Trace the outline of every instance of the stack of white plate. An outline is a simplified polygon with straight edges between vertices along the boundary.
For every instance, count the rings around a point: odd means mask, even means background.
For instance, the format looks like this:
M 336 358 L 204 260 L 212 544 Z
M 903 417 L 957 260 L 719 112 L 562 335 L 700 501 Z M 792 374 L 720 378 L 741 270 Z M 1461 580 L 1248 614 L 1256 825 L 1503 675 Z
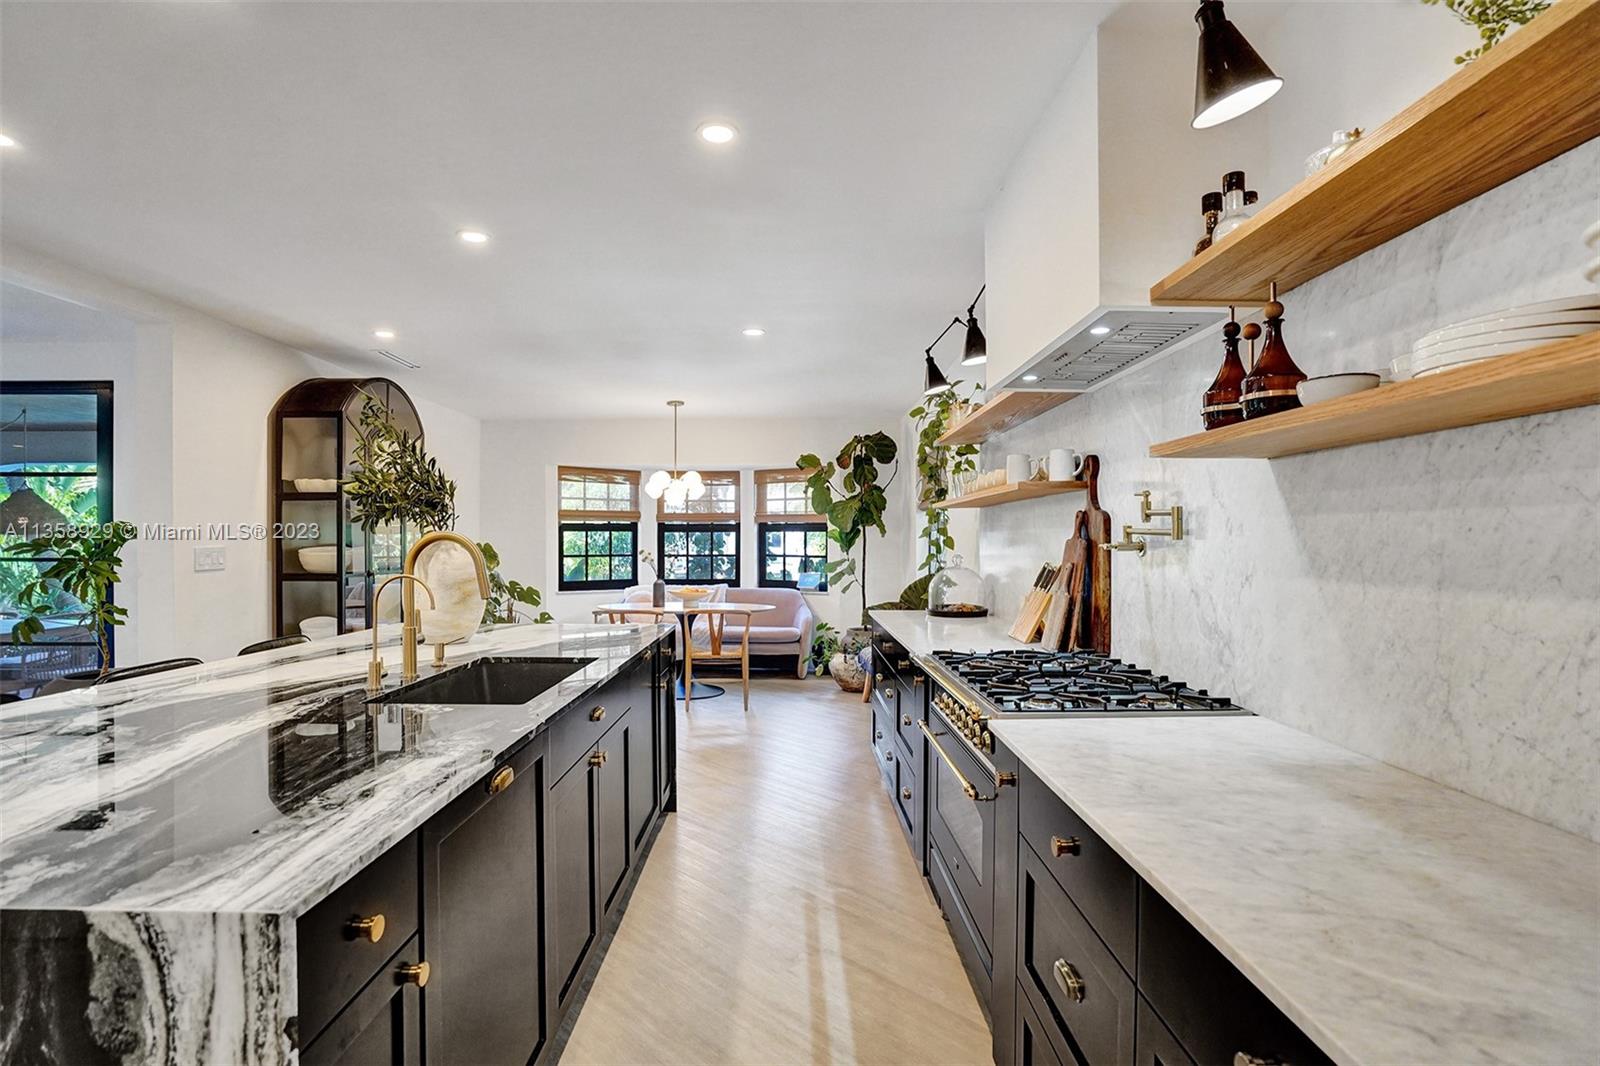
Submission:
M 1421 377 L 1600 330 L 1600 295 L 1570 297 L 1498 311 L 1433 331 L 1416 342 L 1409 357 L 1410 376 Z

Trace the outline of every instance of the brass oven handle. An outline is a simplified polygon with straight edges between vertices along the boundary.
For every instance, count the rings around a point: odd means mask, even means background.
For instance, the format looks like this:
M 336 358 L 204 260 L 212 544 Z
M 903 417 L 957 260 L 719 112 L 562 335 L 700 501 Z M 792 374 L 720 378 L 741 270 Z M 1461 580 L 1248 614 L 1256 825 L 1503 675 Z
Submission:
M 935 735 L 926 722 L 918 720 L 917 724 L 928 740 L 930 744 L 960 784 L 963 792 L 969 799 L 980 802 L 994 802 L 998 797 L 998 789 L 1007 784 L 1015 784 L 1014 774 L 1001 774 L 996 784 L 996 795 L 980 795 L 976 787 L 960 770 L 938 742 Z
M 1059 958 L 1054 963 L 1053 970 L 1056 981 L 1066 996 L 1076 1002 L 1083 1002 L 1085 995 L 1085 984 L 1074 968 L 1065 959 Z

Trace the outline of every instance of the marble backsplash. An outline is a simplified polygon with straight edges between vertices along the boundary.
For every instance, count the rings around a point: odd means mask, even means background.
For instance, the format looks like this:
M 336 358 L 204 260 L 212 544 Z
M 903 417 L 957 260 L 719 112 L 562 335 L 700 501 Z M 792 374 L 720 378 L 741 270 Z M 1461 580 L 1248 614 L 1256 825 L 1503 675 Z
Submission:
M 1138 521 L 1134 491 L 1150 489 L 1156 506 L 1183 504 L 1188 529 L 1182 543 L 1154 540 L 1146 557 L 1114 556 L 1113 652 L 1235 698 L 1255 712 L 1581 835 L 1600 840 L 1600 522 L 1600 409 L 1591 407 L 1277 460 L 1154 460 L 1149 443 L 1198 431 L 1200 399 L 1221 361 L 1220 337 L 1212 336 L 984 444 L 985 469 L 1018 450 L 1036 456 L 1063 445 L 1102 456 L 1101 498 L 1116 525 Z M 1380 368 L 1434 327 L 1511 305 L 1583 293 L 1581 232 L 1600 215 L 1600 139 L 1584 145 L 1285 295 L 1285 337 L 1298 364 L 1309 374 Z M 1056 559 L 1082 497 L 1068 495 L 981 511 L 978 560 L 1001 616 L 1013 615 L 1041 562 Z

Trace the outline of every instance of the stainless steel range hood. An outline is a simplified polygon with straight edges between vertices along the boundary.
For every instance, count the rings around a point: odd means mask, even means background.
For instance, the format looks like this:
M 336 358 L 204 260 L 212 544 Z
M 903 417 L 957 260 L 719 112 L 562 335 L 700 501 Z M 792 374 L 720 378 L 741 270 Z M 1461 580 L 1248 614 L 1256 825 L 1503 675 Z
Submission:
M 1165 356 L 1217 330 L 1228 318 L 1227 309 L 1214 307 L 1189 308 L 1110 306 L 1097 308 L 998 383 L 990 383 L 991 392 L 1002 388 L 1055 389 L 1077 393 L 1092 391 L 1158 357 Z M 1036 376 L 1038 380 L 1024 380 L 1024 376 Z

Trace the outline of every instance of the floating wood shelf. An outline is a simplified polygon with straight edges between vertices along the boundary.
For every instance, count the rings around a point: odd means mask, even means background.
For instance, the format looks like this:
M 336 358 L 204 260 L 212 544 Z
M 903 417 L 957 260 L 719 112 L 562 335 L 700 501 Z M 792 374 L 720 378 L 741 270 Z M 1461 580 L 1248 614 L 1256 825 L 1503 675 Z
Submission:
M 1166 277 L 1150 290 L 1154 304 L 1256 304 L 1268 299 L 1268 282 L 1277 281 L 1280 295 L 1600 134 L 1600 79 L 1594 66 L 1600 53 L 1600 0 L 1558 0 L 1551 7 L 1389 121 L 1371 131 L 1337 161 L 1265 206 L 1240 228 Z
M 1600 332 L 1522 352 L 1216 430 L 1153 445 L 1149 454 L 1156 458 L 1274 458 L 1430 432 L 1600 403 Z
M 948 428 L 937 440 L 940 445 L 956 445 L 977 443 L 1048 411 L 1079 394 L 1071 391 L 1047 390 L 1009 389 L 998 393 L 966 418 Z
M 1090 487 L 1086 481 L 1028 481 L 994 487 L 943 501 L 933 506 L 941 509 L 990 507 L 1013 502 L 1084 490 Z

